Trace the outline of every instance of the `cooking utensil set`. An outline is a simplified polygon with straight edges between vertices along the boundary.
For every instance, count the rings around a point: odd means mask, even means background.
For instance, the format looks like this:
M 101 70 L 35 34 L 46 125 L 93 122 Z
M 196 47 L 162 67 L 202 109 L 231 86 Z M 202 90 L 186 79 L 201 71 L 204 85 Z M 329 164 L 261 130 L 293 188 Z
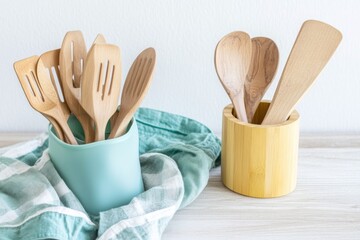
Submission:
M 14 63 L 14 69 L 26 96 L 31 106 L 47 118 L 54 128 L 59 139 L 74 145 L 78 144 L 67 122 L 71 114 L 77 118 L 83 129 L 86 143 L 105 140 L 105 131 L 110 118 L 114 119 L 108 138 L 116 138 L 126 133 L 126 129 L 133 116 L 146 94 L 152 79 L 152 76 L 156 61 L 156 54 L 153 48 L 146 49 L 136 58 L 127 76 L 121 102 L 119 115 L 117 111 L 120 94 L 122 69 L 120 49 L 115 45 L 107 44 L 103 35 L 98 34 L 88 53 L 82 33 L 78 31 L 73 31 L 66 34 L 61 48 L 44 53 L 40 57 L 35 56 L 18 61 Z
M 271 39 L 260 37 L 250 39 L 249 35 L 243 32 L 234 32 L 227 35 L 220 40 L 215 51 L 215 67 L 219 78 L 222 84 L 229 96 L 234 106 L 236 117 L 241 121 L 250 123 L 263 96 L 271 83 L 277 68 L 279 56 L 278 50 L 276 45 Z M 296 105 L 314 82 L 316 78 L 329 60 L 339 44 L 342 38 L 341 32 L 329 25 L 315 20 L 309 20 L 304 23 L 301 28 L 290 54 L 282 74 L 273 99 L 262 123 L 264 125 L 278 124 L 287 120 Z
M 156 61 L 156 56 L 154 48 L 149 48 L 140 53 L 133 63 L 128 73 L 122 93 L 120 107 L 118 111 L 118 101 L 120 96 L 122 72 L 120 48 L 115 45 L 107 44 L 103 35 L 98 34 L 88 53 L 82 33 L 78 31 L 71 31 L 65 35 L 61 48 L 15 62 L 14 68 L 26 96 L 31 106 L 47 118 L 56 131 L 58 138 L 70 144 L 78 144 L 67 122 L 71 113 L 75 116 L 83 128 L 86 143 L 105 140 L 105 131 L 110 119 L 111 131 L 108 138 L 115 138 L 124 134 L 128 125 L 137 109 L 141 103 L 150 85 Z M 251 39 L 247 33 L 238 31 L 226 35 L 217 44 L 215 52 L 215 68 L 221 83 L 232 101 L 236 117 L 243 122 L 252 123 L 254 115 L 261 100 L 273 80 L 278 65 L 279 55 L 277 46 L 271 39 L 263 37 L 256 37 Z M 330 25 L 314 20 L 309 20 L 302 25 L 281 76 L 274 97 L 262 122 L 263 125 L 279 124 L 287 120 L 296 105 L 311 86 L 334 52 L 342 39 L 341 33 Z

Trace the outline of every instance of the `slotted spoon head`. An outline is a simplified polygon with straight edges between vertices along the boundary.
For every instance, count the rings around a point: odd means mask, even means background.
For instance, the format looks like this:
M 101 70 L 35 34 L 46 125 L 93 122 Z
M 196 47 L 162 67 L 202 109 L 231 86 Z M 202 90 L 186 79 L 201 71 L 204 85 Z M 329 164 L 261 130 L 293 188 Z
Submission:
M 44 93 L 44 91 L 42 87 L 39 83 L 36 72 L 36 68 L 39 57 L 37 56 L 34 56 L 18 61 L 14 63 L 14 68 L 23 90 L 31 106 L 37 111 L 43 113 L 50 109 L 54 108 L 57 105 L 49 99 Z
M 117 137 L 121 135 L 125 132 L 127 126 L 136 111 L 140 105 L 146 94 L 151 82 L 154 68 L 156 63 L 156 54 L 154 48 L 148 48 L 141 52 L 138 56 L 133 63 L 127 75 L 122 94 L 121 99 L 120 111 L 119 112 L 115 123 L 109 136 L 109 138 L 113 138 Z
M 90 50 L 85 63 L 83 77 L 81 84 L 81 105 L 94 121 L 96 126 L 95 139 L 97 141 L 105 139 L 105 131 L 106 125 L 110 117 L 116 110 L 120 93 L 121 79 L 121 69 L 120 50 L 117 46 L 108 44 L 94 44 Z
M 251 39 L 247 33 L 237 31 L 239 32 L 233 32 L 223 37 L 216 46 L 215 55 L 215 66 L 219 79 L 230 98 L 234 106 L 238 119 L 247 123 L 247 120 L 244 102 L 244 86 L 251 60 Z
M 67 120 L 70 115 L 70 111 L 67 105 L 66 101 L 64 97 L 59 97 L 64 95 L 62 83 L 60 77 L 59 63 L 59 59 L 60 49 L 55 49 L 57 50 L 48 51 L 41 55 L 37 65 L 37 75 L 41 75 L 45 78 L 45 77 L 50 78 L 53 86 L 53 88 L 49 88 L 49 90 L 52 95 L 56 93 L 57 99 L 54 101 L 59 101 L 61 105 L 61 107 Z M 60 87 L 58 88 L 56 83 L 58 82 Z M 40 83 L 42 78 L 39 79 Z
M 60 49 L 55 49 L 57 50 L 53 50 L 43 53 L 40 57 L 40 58 L 42 61 L 45 68 L 47 68 L 50 74 L 51 79 L 55 86 L 55 79 L 58 78 L 56 79 L 60 80 L 59 60 L 60 50 Z M 54 73 L 55 71 L 56 77 L 57 78 L 55 78 Z M 61 87 L 61 82 L 59 81 L 60 85 Z
M 86 59 L 87 52 L 86 47 L 85 41 L 81 32 L 82 31 L 69 31 L 65 36 L 61 47 L 59 59 L 60 63 L 60 73 L 63 84 L 67 85 L 68 89 L 70 89 L 76 97 L 79 97 L 79 89 L 81 80 L 81 76 L 83 72 L 83 66 Z

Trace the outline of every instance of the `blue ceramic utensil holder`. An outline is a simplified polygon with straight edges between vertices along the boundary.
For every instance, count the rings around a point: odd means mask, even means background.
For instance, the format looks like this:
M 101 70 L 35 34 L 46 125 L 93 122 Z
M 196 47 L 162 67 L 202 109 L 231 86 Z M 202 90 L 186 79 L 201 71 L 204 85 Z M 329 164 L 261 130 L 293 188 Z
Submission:
M 94 214 L 124 205 L 128 204 L 132 198 L 144 191 L 139 158 L 139 139 L 136 121 L 133 119 L 129 125 L 128 130 L 126 134 L 117 138 L 86 144 L 80 144 L 84 142 L 78 138 L 79 145 L 69 145 L 58 139 L 51 125 L 49 127 L 49 154 L 54 165 L 60 175 L 68 186 L 78 198 L 88 213 Z M 68 121 L 70 128 L 75 132 L 83 131 L 77 121 L 73 119 Z

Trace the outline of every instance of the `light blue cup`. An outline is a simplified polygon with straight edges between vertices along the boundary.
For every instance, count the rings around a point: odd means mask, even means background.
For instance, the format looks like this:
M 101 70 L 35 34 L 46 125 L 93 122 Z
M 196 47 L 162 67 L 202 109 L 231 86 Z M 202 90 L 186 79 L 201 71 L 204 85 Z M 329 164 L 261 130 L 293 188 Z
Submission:
M 126 134 L 118 138 L 86 144 L 81 140 L 82 130 L 76 118 L 72 117 L 68 122 L 76 137 L 81 145 L 69 145 L 58 139 L 51 126 L 49 126 L 49 153 L 52 161 L 55 167 L 68 186 L 78 198 L 87 212 L 95 215 L 102 211 L 128 204 L 132 198 L 144 191 L 139 159 L 139 139 L 137 125 L 134 119 L 130 123 Z

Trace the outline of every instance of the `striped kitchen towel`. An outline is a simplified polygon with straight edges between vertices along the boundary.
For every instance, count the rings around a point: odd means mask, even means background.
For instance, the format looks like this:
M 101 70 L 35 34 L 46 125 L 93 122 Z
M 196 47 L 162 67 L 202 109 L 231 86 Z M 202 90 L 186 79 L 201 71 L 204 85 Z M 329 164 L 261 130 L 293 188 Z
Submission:
M 190 204 L 201 192 L 207 184 L 210 169 L 219 164 L 220 148 L 220 141 L 209 129 L 200 123 L 184 117 L 151 109 L 142 108 L 137 111 L 136 118 L 139 130 L 140 144 L 140 160 L 144 184 L 146 191 L 136 197 L 127 205 L 102 212 L 96 216 L 89 215 L 75 196 L 61 178 L 54 167 L 48 154 L 47 145 L 47 135 L 44 134 L 30 141 L 6 148 L 0 149 L 0 239 L 148 239 L 160 239 L 163 232 L 169 222 L 178 209 Z

